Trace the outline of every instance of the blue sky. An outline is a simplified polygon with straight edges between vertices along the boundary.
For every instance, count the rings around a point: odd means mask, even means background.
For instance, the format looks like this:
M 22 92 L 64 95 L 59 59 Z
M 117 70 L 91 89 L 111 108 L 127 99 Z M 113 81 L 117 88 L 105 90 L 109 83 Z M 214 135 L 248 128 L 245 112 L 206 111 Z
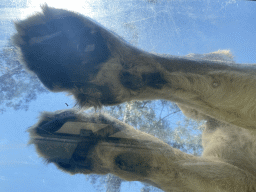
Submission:
M 87 1 L 57 1 L 53 0 L 45 1 L 32 0 L 28 1 L 22 0 L 13 0 L 0 3 L 1 14 L 0 19 L 0 48 L 5 44 L 14 31 L 11 21 L 21 18 L 24 18 L 34 12 L 40 10 L 40 4 L 47 2 L 49 6 L 53 6 L 73 10 L 92 17 L 104 26 L 114 31 L 131 43 L 147 51 L 181 56 L 191 53 L 207 53 L 223 49 L 230 49 L 234 55 L 236 63 L 256 63 L 256 2 L 248 1 L 224 0 L 175 0 L 163 1 L 159 0 L 157 4 L 150 4 L 143 0 L 139 1 L 135 0 L 119 0 L 107 1 L 103 0 Z M 30 103 L 30 109 L 26 112 L 9 110 L 0 117 L 2 124 L 0 128 L 0 191 L 9 192 L 47 192 L 53 191 L 70 192 L 95 191 L 92 187 L 85 179 L 84 175 L 79 175 L 71 176 L 56 169 L 54 165 L 46 165 L 36 154 L 33 146 L 27 146 L 28 136 L 26 129 L 38 121 L 36 119 L 41 111 L 52 111 L 69 108 L 64 104 L 67 103 L 73 107 L 74 101 L 70 98 L 61 93 L 39 95 L 37 100 Z M 139 184 L 127 184 L 122 188 L 122 192 L 139 191 Z M 24 8 L 20 5 L 26 5 Z

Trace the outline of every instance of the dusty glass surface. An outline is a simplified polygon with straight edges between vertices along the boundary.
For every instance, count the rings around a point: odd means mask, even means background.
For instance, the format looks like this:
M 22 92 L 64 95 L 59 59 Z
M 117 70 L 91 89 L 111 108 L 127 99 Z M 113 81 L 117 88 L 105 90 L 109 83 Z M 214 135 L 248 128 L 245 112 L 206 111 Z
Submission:
M 12 192 L 19 191 L 34 191 L 38 192 L 53 191 L 97 191 L 101 190 L 106 191 L 121 191 L 125 192 L 145 190 L 158 191 L 158 189 L 149 187 L 137 182 L 122 182 L 116 190 L 110 188 L 111 178 L 86 177 L 82 175 L 69 175 L 59 170 L 52 164 L 47 164 L 36 154 L 34 146 L 27 144 L 29 137 L 26 129 L 37 122 L 37 118 L 42 111 L 54 111 L 62 109 L 68 109 L 74 107 L 75 103 L 71 96 L 67 96 L 63 93 L 49 93 L 39 82 L 30 87 L 26 82 L 32 80 L 15 73 L 16 77 L 11 81 L 6 81 L 11 75 L 5 65 L 16 61 L 12 46 L 9 42 L 10 37 L 15 33 L 13 22 L 31 15 L 40 10 L 40 5 L 45 2 L 50 6 L 75 11 L 92 18 L 103 26 L 119 35 L 132 45 L 149 52 L 182 56 L 193 53 L 198 54 L 204 54 L 220 50 L 230 50 L 234 57 L 234 62 L 243 64 L 256 62 L 256 40 L 255 36 L 256 26 L 256 3 L 252 1 L 225 0 L 221 1 L 211 0 L 194 1 L 182 0 L 177 1 L 147 0 L 138 1 L 134 0 L 116 0 L 108 1 L 104 0 L 88 1 L 59 1 L 51 0 L 47 1 L 29 0 L 1 0 L 0 5 L 0 23 L 1 79 L 0 83 L 2 90 L 0 97 L 1 111 L 0 120 L 2 124 L 0 128 L 0 191 Z M 155 102 L 155 115 L 161 119 L 169 118 L 167 124 L 171 133 L 176 136 L 172 138 L 164 138 L 167 142 L 185 145 L 188 138 L 183 139 L 181 126 L 187 127 L 186 122 L 180 111 L 170 114 L 161 107 L 160 103 Z M 191 135 L 196 137 L 194 143 L 200 140 L 201 130 L 189 129 Z M 134 105 L 130 104 L 121 109 L 128 110 L 132 116 L 136 113 L 129 109 Z M 130 124 L 145 131 L 154 132 L 137 126 L 131 120 Z M 192 153 L 191 148 L 187 148 L 187 153 Z M 200 148 L 196 154 L 200 156 Z M 119 112 L 114 112 L 117 117 Z M 190 129 L 194 125 L 189 124 Z

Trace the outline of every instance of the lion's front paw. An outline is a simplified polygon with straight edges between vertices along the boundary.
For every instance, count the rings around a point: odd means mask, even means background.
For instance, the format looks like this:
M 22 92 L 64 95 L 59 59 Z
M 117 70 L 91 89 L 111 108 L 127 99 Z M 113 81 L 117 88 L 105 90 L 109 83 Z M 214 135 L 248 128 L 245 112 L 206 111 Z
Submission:
M 139 52 L 129 46 L 115 34 L 107 30 L 89 18 L 67 10 L 57 9 L 44 5 L 42 8 L 42 13 L 38 13 L 24 20 L 16 22 L 15 25 L 17 32 L 12 38 L 14 45 L 19 48 L 23 63 L 27 69 L 35 73 L 44 85 L 50 90 L 56 92 L 66 91 L 73 94 L 80 106 L 94 106 L 111 105 L 121 103 L 120 98 L 120 94 L 117 98 L 115 90 L 121 90 L 121 83 L 119 80 L 122 67 L 122 60 L 130 58 L 136 58 L 135 53 Z M 132 61 L 127 63 L 133 63 Z M 128 56 L 123 55 L 128 54 Z
M 41 117 L 38 123 L 29 129 L 31 139 L 30 143 L 35 145 L 38 153 L 49 163 L 54 163 L 59 168 L 72 174 L 79 173 L 89 174 L 90 173 L 101 174 L 112 173 L 128 180 L 141 179 L 148 175 L 151 169 L 152 153 L 154 149 L 159 150 L 159 146 L 161 146 L 157 139 L 147 134 L 137 131 L 128 125 L 106 115 L 90 115 L 72 110 L 66 110 L 53 113 L 45 112 Z

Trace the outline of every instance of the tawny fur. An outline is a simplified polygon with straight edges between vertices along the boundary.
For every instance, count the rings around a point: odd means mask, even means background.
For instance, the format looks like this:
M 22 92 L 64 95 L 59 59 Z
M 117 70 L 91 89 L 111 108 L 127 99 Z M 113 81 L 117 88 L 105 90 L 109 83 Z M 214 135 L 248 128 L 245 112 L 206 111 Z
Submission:
M 38 123 L 30 129 L 31 143 L 35 144 L 38 153 L 48 161 L 54 163 L 61 169 L 70 173 L 99 174 L 112 173 L 126 180 L 135 180 L 149 183 L 166 191 L 172 191 L 181 192 L 185 191 L 230 192 L 251 192 L 256 191 L 256 120 L 256 103 L 255 99 L 256 87 L 256 64 L 247 65 L 235 64 L 229 51 L 223 50 L 201 56 L 191 54 L 185 57 L 178 57 L 148 53 L 131 46 L 119 37 L 88 18 L 76 13 L 64 10 L 51 8 L 44 4 L 42 8 L 43 12 L 37 14 L 15 24 L 17 32 L 13 37 L 13 41 L 20 51 L 21 60 L 26 68 L 37 75 L 44 85 L 51 91 L 64 91 L 73 95 L 80 106 L 85 107 L 91 106 L 98 107 L 105 105 L 114 105 L 133 100 L 164 99 L 176 102 L 184 114 L 192 118 L 206 120 L 205 129 L 203 133 L 203 143 L 204 151 L 202 157 L 196 157 L 182 152 L 171 147 L 158 139 L 106 115 L 88 115 L 74 110 L 51 113 L 43 113 Z

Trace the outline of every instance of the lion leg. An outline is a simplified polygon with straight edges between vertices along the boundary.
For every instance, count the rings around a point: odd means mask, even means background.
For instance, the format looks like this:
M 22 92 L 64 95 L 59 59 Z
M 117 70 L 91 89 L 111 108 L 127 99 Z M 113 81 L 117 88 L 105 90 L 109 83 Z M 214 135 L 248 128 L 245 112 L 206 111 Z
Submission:
M 128 44 L 115 34 L 107 30 L 89 18 L 73 12 L 60 9 L 55 9 L 44 5 L 42 9 L 43 13 L 39 13 L 15 24 L 18 33 L 13 36 L 13 42 L 20 50 L 25 67 L 35 73 L 46 87 L 52 91 L 65 91 L 73 94 L 79 105 L 96 107 L 104 105 L 113 105 L 132 100 L 161 99 L 171 100 L 178 103 L 182 110 L 187 114 L 192 113 L 205 119 L 207 116 L 245 128 L 255 130 L 256 118 L 255 86 L 256 82 L 256 65 L 247 65 L 229 64 L 220 60 L 193 60 L 188 57 L 183 58 L 151 54 L 138 49 Z M 214 59 L 214 54 L 219 56 L 220 52 L 209 55 Z
M 255 177 L 230 164 L 221 162 L 217 159 L 210 159 L 197 157 L 184 153 L 179 150 L 175 149 L 158 139 L 148 134 L 136 130 L 132 127 L 106 115 L 90 115 L 71 110 L 52 113 L 44 113 L 41 117 L 38 123 L 29 129 L 31 139 L 30 143 L 35 145 L 38 153 L 49 163 L 53 163 L 59 168 L 71 174 L 81 173 L 86 174 L 104 174 L 111 173 L 116 175 L 123 179 L 130 181 L 139 181 L 146 182 L 166 191 L 217 191 L 217 190 L 230 192 L 251 191 L 256 190 L 256 182 Z

